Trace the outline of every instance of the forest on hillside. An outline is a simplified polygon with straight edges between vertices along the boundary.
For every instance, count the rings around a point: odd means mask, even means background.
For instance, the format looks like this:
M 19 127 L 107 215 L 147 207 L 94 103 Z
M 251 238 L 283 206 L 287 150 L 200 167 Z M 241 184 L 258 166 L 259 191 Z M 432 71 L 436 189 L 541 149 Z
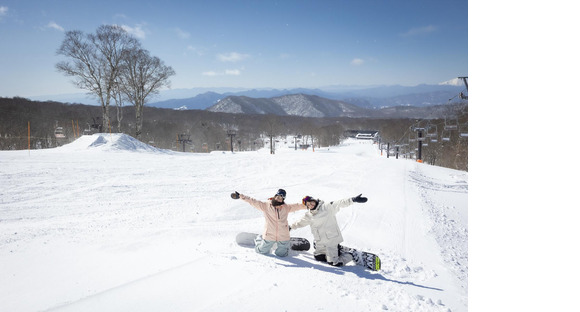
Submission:
M 421 144 L 421 158 L 425 163 L 461 170 L 468 170 L 467 104 L 449 105 L 449 119 L 412 119 L 406 118 L 392 119 L 366 118 L 314 118 L 308 117 L 219 113 L 202 110 L 174 110 L 144 106 L 141 141 L 160 148 L 186 152 L 205 153 L 215 151 L 250 151 L 271 144 L 275 154 L 276 139 L 284 137 L 296 138 L 297 145 L 320 147 L 338 145 L 349 130 L 378 130 L 377 148 L 383 150 L 384 157 L 418 158 L 418 144 Z M 136 113 L 134 106 L 110 107 L 111 124 L 102 125 L 102 107 L 79 104 L 71 104 L 47 101 L 41 102 L 18 97 L 10 98 L 0 97 L 0 150 L 12 150 L 52 148 L 71 142 L 81 135 L 102 132 L 123 133 L 134 136 L 136 129 Z

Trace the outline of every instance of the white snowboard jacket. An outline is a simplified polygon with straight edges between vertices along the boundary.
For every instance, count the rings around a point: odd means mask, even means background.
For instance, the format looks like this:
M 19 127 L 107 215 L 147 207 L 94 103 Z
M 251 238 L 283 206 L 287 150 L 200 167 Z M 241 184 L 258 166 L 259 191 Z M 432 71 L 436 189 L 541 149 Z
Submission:
M 300 228 L 309 225 L 314 238 L 314 242 L 318 245 L 331 246 L 337 245 L 344 241 L 336 219 L 336 215 L 340 209 L 348 206 L 354 203 L 351 197 L 337 201 L 333 201 L 328 204 L 321 200 L 318 200 L 318 206 L 314 211 L 308 210 L 302 218 L 289 226 L 293 229 Z

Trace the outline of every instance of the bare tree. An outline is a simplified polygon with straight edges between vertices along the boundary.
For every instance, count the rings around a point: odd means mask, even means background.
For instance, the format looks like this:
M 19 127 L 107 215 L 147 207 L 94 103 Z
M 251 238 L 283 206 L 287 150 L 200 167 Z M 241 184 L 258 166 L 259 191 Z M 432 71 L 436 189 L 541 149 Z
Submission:
M 147 50 L 141 49 L 134 50 L 127 50 L 123 58 L 123 69 L 120 76 L 122 92 L 126 95 L 127 99 L 135 106 L 136 116 L 136 128 L 135 137 L 139 139 L 142 131 L 143 117 L 143 109 L 149 95 L 157 94 L 162 87 L 170 87 L 169 77 L 176 74 L 170 66 L 166 66 L 159 58 L 151 56 Z
M 123 95 L 118 81 L 116 81 L 115 86 L 113 90 L 113 96 L 116 104 L 117 120 L 117 131 L 118 133 L 122 133 L 121 122 L 123 118 Z
M 314 136 L 318 129 L 315 125 L 311 120 L 309 120 L 304 122 L 301 126 L 301 130 L 300 130 L 303 135 L 303 141 L 304 145 L 308 145 L 308 137 L 309 135 L 311 140 L 313 151 L 314 149 Z
M 87 91 L 98 99 L 102 107 L 103 119 L 103 126 L 110 127 L 109 114 L 109 103 L 114 96 L 115 82 L 119 75 L 122 58 L 126 51 L 140 49 L 140 43 L 122 28 L 114 25 L 102 25 L 97 29 L 96 34 L 85 34 L 79 30 L 65 32 L 65 38 L 56 54 L 65 56 L 69 59 L 56 64 L 57 70 L 74 78 L 73 83 L 78 87 Z
M 270 154 L 275 154 L 275 146 L 274 137 L 278 135 L 282 132 L 282 129 L 283 125 L 281 124 L 279 116 L 275 115 L 266 115 L 264 120 L 263 121 L 263 126 L 262 126 L 265 130 L 266 135 L 269 137 L 270 147 Z

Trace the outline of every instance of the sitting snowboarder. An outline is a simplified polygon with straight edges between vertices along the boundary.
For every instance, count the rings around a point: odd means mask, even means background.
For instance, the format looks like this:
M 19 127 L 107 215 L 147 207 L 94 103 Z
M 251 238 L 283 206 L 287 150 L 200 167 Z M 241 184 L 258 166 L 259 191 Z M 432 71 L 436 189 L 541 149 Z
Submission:
M 305 196 L 302 201 L 308 209 L 304 216 L 299 220 L 290 225 L 290 229 L 295 229 L 310 225 L 312 234 L 314 238 L 314 256 L 316 260 L 327 262 L 334 266 L 341 266 L 353 260 L 353 254 L 346 252 L 340 252 L 340 243 L 344 241 L 336 219 L 336 215 L 340 209 L 349 206 L 354 203 L 365 203 L 368 199 L 360 195 L 354 197 L 348 198 L 328 203 L 310 196 Z
M 263 234 L 256 239 L 255 244 L 255 251 L 262 254 L 269 254 L 274 245 L 278 245 L 274 253 L 278 256 L 283 257 L 287 256 L 291 246 L 288 222 L 288 213 L 307 208 L 302 203 L 288 204 L 284 202 L 287 192 L 283 189 L 279 189 L 275 196 L 269 199 L 269 202 L 264 202 L 237 192 L 232 193 L 231 196 L 234 199 L 241 199 L 262 212 L 265 218 L 265 225 Z

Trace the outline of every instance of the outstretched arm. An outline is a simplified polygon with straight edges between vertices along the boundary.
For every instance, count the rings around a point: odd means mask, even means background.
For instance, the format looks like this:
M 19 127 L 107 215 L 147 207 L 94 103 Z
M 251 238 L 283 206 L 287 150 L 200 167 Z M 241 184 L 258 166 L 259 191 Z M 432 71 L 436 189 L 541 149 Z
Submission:
M 329 206 L 329 210 L 336 214 L 341 209 L 348 206 L 352 205 L 354 202 L 352 197 L 348 197 L 350 198 L 347 198 L 335 201 L 330 202 Z
M 253 198 L 240 193 L 236 191 L 237 192 L 232 193 L 231 196 L 234 199 L 241 199 L 247 202 L 252 206 L 262 211 L 266 210 L 268 206 L 268 203 L 259 201 Z
M 288 226 L 292 229 L 295 229 L 307 226 L 308 224 L 309 226 L 311 222 L 311 218 L 307 217 L 309 216 L 305 214 L 301 219 L 295 222 Z
M 347 198 L 340 200 L 331 202 L 330 205 L 331 209 L 336 213 L 337 212 L 342 208 L 346 207 L 354 203 L 363 203 L 367 202 L 368 199 L 366 197 L 362 197 L 362 194 L 358 194 L 360 195 L 351 198 Z
M 295 203 L 297 204 L 285 204 L 291 209 L 288 211 L 293 212 L 299 210 L 305 209 L 307 208 L 304 204 L 300 203 Z

